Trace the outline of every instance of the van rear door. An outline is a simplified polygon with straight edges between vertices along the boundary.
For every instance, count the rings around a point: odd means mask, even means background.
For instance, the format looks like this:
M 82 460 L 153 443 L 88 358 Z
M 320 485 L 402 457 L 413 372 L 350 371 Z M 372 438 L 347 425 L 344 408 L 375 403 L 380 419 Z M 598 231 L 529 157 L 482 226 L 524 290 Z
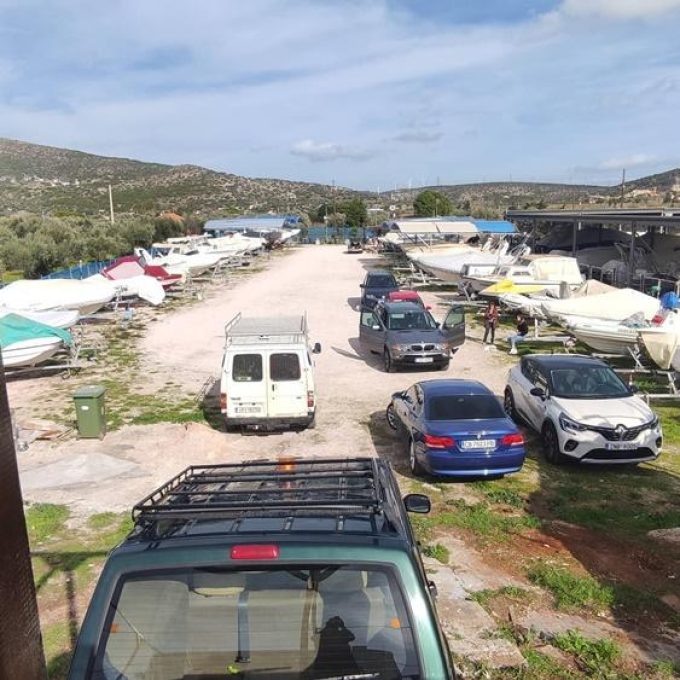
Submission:
M 262 352 L 245 351 L 232 354 L 227 360 L 230 373 L 230 378 L 227 385 L 227 411 L 228 417 L 267 417 L 267 384 L 265 378 L 265 357 Z
M 307 388 L 306 373 L 303 369 L 302 353 L 298 351 L 272 351 L 268 357 L 269 384 L 268 391 L 268 414 L 269 418 L 292 417 L 303 417 L 307 415 Z

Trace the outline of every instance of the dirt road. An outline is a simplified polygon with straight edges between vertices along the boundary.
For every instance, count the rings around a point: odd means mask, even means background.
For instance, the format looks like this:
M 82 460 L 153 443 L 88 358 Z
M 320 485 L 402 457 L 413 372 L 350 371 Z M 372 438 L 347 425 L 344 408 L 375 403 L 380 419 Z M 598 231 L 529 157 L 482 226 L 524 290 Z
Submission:
M 166 314 L 150 324 L 139 345 L 143 367 L 136 379 L 150 391 L 161 390 L 168 380 L 181 385 L 186 394 L 197 394 L 208 378 L 218 376 L 224 341 L 224 324 L 240 311 L 247 315 L 308 314 L 312 340 L 322 343 L 323 352 L 315 358 L 319 408 L 316 429 L 259 436 L 229 435 L 199 424 L 177 425 L 128 426 L 107 435 L 104 441 L 80 440 L 56 445 L 38 442 L 21 458 L 24 492 L 27 500 L 68 504 L 76 517 L 106 510 L 125 510 L 145 494 L 189 464 L 236 461 L 246 457 L 268 457 L 288 453 L 299 455 L 385 455 L 399 467 L 405 466 L 406 454 L 386 431 L 383 414 L 391 394 L 425 377 L 474 376 L 501 392 L 507 364 L 499 355 L 483 352 L 480 343 L 469 340 L 454 357 L 447 372 L 435 371 L 384 373 L 380 357 L 363 353 L 358 341 L 358 289 L 367 268 L 385 265 L 381 257 L 346 255 L 342 246 L 307 246 L 271 260 L 263 270 L 231 286 L 214 288 L 200 303 Z M 444 296 L 424 294 L 438 320 L 442 318 L 448 306 Z

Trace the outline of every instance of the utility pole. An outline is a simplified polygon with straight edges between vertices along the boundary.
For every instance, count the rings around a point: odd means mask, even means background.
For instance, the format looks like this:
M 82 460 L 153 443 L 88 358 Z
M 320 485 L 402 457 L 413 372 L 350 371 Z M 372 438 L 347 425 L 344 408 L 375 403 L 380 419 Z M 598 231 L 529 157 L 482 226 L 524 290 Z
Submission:
M 622 171 L 621 190 L 621 192 L 620 207 L 623 208 L 625 191 L 625 180 L 626 172 L 625 167 Z
M 0 596 L 2 603 L 2 614 L 0 618 L 0 678 L 16 680 L 46 680 L 46 672 L 32 567 L 19 478 L 17 461 L 3 366 L 0 359 L 0 546 Z
M 110 184 L 108 186 L 109 197 L 110 209 L 110 221 L 112 225 L 115 224 L 115 220 L 113 203 L 112 192 L 112 188 Z

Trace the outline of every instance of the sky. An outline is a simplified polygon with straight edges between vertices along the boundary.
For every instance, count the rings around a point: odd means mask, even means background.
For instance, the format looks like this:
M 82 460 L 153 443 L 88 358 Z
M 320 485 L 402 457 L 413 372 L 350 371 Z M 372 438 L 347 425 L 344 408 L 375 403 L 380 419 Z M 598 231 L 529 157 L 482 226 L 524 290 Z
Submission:
M 108 0 L 0 0 L 0 136 L 96 153 L 172 164 L 189 163 L 248 176 L 303 180 L 373 190 L 426 185 L 509 180 L 614 184 L 624 167 L 631 178 L 680 166 L 680 0 L 247 0 Z

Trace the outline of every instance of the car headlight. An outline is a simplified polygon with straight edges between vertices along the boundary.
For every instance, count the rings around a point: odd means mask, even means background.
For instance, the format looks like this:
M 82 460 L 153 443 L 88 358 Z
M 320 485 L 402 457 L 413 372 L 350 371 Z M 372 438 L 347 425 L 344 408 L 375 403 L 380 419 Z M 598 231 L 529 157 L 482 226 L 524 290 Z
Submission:
M 391 349 L 396 352 L 402 353 L 408 351 L 410 345 L 402 344 L 391 345 Z
M 570 432 L 582 432 L 588 429 L 586 426 L 570 418 L 563 413 L 561 413 L 559 417 L 559 424 L 561 428 L 565 431 Z

